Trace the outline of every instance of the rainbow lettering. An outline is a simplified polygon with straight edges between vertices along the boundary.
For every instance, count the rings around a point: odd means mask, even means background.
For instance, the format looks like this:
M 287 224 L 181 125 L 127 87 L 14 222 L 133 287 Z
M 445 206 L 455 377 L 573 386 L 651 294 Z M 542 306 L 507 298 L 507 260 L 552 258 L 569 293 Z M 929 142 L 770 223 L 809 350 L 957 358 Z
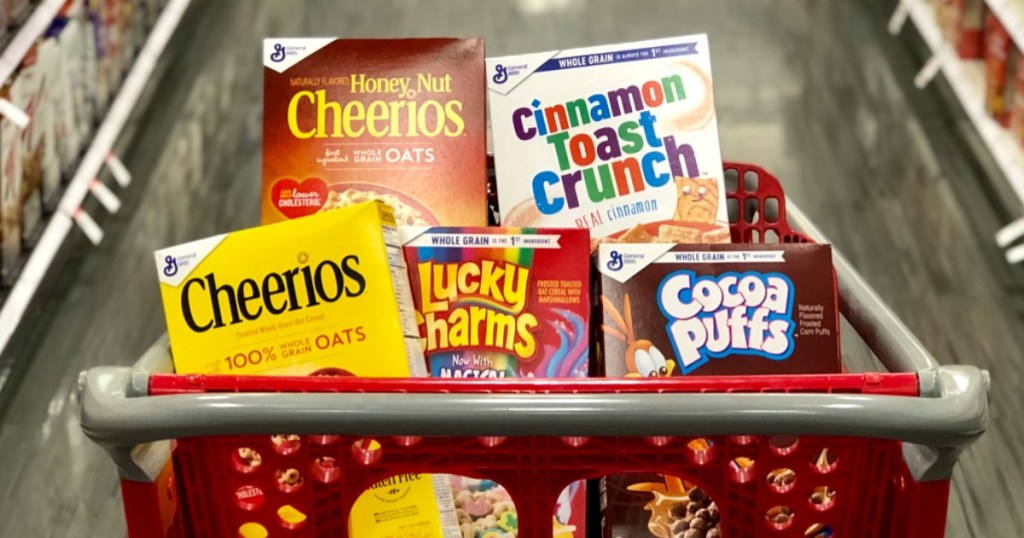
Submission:
M 693 148 L 689 143 L 678 144 L 674 135 L 659 137 L 656 126 L 658 118 L 650 111 L 665 104 L 685 100 L 686 93 L 682 76 L 678 74 L 610 90 L 543 108 L 540 99 L 533 99 L 530 106 L 516 108 L 511 115 L 513 130 L 520 141 L 528 141 L 542 136 L 553 149 L 558 161 L 558 171 L 546 170 L 536 173 L 532 182 L 533 196 L 537 207 L 545 216 L 580 207 L 582 196 L 595 203 L 666 185 L 675 176 L 697 177 L 701 173 Z M 572 134 L 571 129 L 625 117 L 630 117 L 614 125 L 603 126 L 593 131 Z M 579 192 L 581 182 L 585 192 Z

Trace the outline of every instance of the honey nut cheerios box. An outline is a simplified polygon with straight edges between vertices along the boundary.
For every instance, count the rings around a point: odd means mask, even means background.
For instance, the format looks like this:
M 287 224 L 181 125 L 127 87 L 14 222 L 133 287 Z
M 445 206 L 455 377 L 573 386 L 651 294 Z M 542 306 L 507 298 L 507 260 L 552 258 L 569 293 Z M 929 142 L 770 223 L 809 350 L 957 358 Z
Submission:
M 292 219 L 369 199 L 380 199 L 393 206 L 400 225 L 487 225 L 485 88 L 483 83 L 484 47 L 482 39 L 390 39 L 274 38 L 264 40 L 263 224 Z
M 216 236 L 157 251 L 155 255 L 175 367 L 178 373 L 400 377 L 427 375 L 413 314 L 412 299 L 392 209 L 381 201 L 371 201 L 310 217 Z M 459 537 L 450 486 L 442 475 L 413 474 L 394 477 L 386 484 L 375 484 L 357 500 L 349 519 L 354 536 L 389 538 L 403 536 Z M 253 526 L 253 513 L 238 513 L 239 529 Z M 277 436 L 284 442 L 301 443 L 299 436 Z M 295 469 L 292 478 L 301 482 L 303 471 Z
M 589 228 L 592 238 L 601 242 L 659 243 L 729 243 L 729 232 L 707 36 L 694 35 L 639 42 L 491 58 L 487 60 L 488 99 L 491 116 L 500 218 L 503 226 Z

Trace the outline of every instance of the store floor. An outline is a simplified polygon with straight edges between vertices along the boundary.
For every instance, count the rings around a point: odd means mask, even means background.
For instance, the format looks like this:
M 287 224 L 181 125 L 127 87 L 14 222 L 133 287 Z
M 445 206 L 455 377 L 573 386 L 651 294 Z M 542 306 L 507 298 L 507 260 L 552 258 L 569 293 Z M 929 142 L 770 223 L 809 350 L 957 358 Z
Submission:
M 139 118 L 137 137 L 124 157 L 136 176 L 120 215 L 101 219 L 108 234 L 101 246 L 89 249 L 79 237 L 67 249 L 45 302 L 24 323 L 8 356 L 29 367 L 10 380 L 19 386 L 0 418 L 0 537 L 123 536 L 124 530 L 116 472 L 104 453 L 82 436 L 72 395 L 80 370 L 97 365 L 129 364 L 162 333 L 163 320 L 151 252 L 157 248 L 257 223 L 258 217 L 260 102 L 259 36 L 274 34 L 364 36 L 482 35 L 493 55 L 698 32 L 710 33 L 722 147 L 725 159 L 760 163 L 780 177 L 788 193 L 860 270 L 941 362 L 974 364 L 992 371 L 992 421 L 987 435 L 964 455 L 954 477 L 947 536 L 1007 537 L 1024 535 L 1024 451 L 1019 419 L 1024 413 L 1021 391 L 1020 273 L 1003 265 L 989 238 L 1000 220 L 983 185 L 990 164 L 977 160 L 969 146 L 975 142 L 960 113 L 947 111 L 941 83 L 922 93 L 910 84 L 920 59 L 914 57 L 913 39 L 895 40 L 884 31 L 885 16 L 858 2 L 709 0 L 636 4 L 616 1 L 552 0 L 417 2 L 402 0 L 368 2 L 252 3 L 241 0 L 194 7 L 177 45 L 167 77 L 155 90 L 152 109 Z M 865 363 L 863 348 L 845 334 L 850 364 Z

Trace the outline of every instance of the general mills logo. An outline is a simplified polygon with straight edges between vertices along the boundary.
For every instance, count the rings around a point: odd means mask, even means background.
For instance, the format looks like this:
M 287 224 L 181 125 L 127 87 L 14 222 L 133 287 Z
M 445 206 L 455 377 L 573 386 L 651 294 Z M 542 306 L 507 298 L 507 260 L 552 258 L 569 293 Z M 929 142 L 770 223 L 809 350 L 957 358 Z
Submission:
M 617 271 L 621 269 L 624 265 L 622 253 L 614 250 L 609 253 L 609 260 L 606 265 L 609 270 L 613 271 Z
M 281 44 L 275 44 L 273 47 L 273 51 L 270 56 L 270 59 L 275 62 L 280 62 L 284 60 L 286 56 L 285 47 Z
M 177 274 L 178 270 L 178 263 L 176 259 L 172 256 L 169 255 L 164 258 L 165 265 L 163 269 L 163 274 L 168 277 L 171 277 Z
M 498 84 L 502 84 L 508 80 L 508 70 L 505 66 L 501 64 L 497 64 L 495 67 L 495 73 L 492 79 L 494 83 Z

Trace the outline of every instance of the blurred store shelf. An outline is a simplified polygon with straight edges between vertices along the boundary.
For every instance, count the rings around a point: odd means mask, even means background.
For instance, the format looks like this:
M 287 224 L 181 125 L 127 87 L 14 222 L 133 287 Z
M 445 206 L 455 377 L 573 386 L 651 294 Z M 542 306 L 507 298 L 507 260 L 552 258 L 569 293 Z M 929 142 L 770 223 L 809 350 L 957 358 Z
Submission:
M 1024 50 L 1024 0 L 985 0 L 985 3 L 992 12 L 996 15 L 1006 28 L 1015 44 L 1019 49 Z
M 891 31 L 898 33 L 901 20 L 908 16 L 931 51 L 933 56 L 925 65 L 915 81 L 918 87 L 924 87 L 934 75 L 941 71 L 963 109 L 998 165 L 1010 188 L 1020 202 L 1024 205 L 1024 148 L 1008 129 L 999 124 L 985 109 L 985 93 L 986 77 L 984 60 L 970 60 L 959 57 L 953 47 L 944 37 L 939 22 L 934 2 L 927 0 L 901 0 L 890 26 Z M 1024 43 L 1024 0 L 986 0 L 991 10 L 998 16 L 1019 48 Z M 1005 247 L 1024 234 L 1024 220 L 1018 220 L 1005 227 L 996 234 L 996 242 L 1001 247 Z M 1006 259 L 1012 263 L 1024 262 L 1024 249 L 1016 248 L 1006 251 Z
M 118 177 L 122 173 L 120 160 L 111 153 L 144 94 L 165 49 L 192 0 L 168 0 L 134 60 L 131 68 L 81 157 L 74 173 L 65 187 L 56 210 L 48 217 L 40 239 L 31 249 L 12 286 L 0 293 L 0 403 L 12 371 L 17 367 L 16 358 L 3 353 L 49 272 L 60 269 L 53 265 L 58 253 L 77 222 L 95 243 L 102 237 L 102 232 L 83 205 L 89 193 L 94 190 L 103 167 L 108 166 Z M 0 57 L 0 81 L 12 76 L 29 49 L 50 26 L 65 0 L 47 0 L 38 6 Z
M 6 81 L 15 71 L 35 42 L 50 26 L 64 4 L 66 0 L 45 0 L 32 10 L 31 16 L 19 28 L 0 55 L 0 81 Z

